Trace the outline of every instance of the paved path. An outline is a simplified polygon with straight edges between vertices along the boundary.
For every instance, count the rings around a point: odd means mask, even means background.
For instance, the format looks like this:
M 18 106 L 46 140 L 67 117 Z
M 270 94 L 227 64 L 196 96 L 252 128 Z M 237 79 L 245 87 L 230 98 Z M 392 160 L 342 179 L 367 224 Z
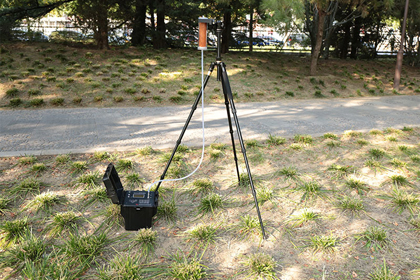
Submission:
M 136 108 L 94 108 L 31 110 L 0 110 L 0 156 L 8 156 L 30 154 L 50 154 L 88 152 L 96 150 L 131 150 L 150 145 L 156 148 L 173 148 L 191 109 L 190 105 L 176 107 Z M 296 134 L 309 134 L 315 136 L 321 135 L 327 132 L 342 133 L 346 130 L 367 131 L 374 128 L 382 129 L 387 127 L 420 126 L 420 96 L 395 96 L 387 97 L 348 99 L 283 101 L 276 102 L 236 104 L 239 121 L 244 139 L 266 139 L 269 134 L 286 137 L 291 137 Z M 227 120 L 224 104 L 207 105 L 205 110 L 206 144 L 221 142 L 230 143 Z M 181 143 L 192 146 L 200 146 L 202 142 L 201 119 L 201 108 L 198 108 Z

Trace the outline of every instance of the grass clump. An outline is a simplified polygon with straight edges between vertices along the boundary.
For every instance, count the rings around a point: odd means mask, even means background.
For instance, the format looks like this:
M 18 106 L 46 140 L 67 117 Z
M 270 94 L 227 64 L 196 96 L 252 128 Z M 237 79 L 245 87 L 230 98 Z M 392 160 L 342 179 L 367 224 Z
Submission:
M 9 102 L 9 106 L 12 107 L 17 107 L 23 103 L 23 101 L 19 98 L 12 98 Z
M 269 255 L 264 253 L 254 253 L 247 257 L 247 259 L 243 262 L 246 267 L 246 278 L 259 279 L 264 279 L 271 280 L 278 279 L 276 276 L 276 268 L 277 264 L 275 260 Z
M 354 198 L 349 196 L 345 196 L 339 200 L 337 204 L 337 208 L 339 208 L 343 210 L 344 211 L 350 211 L 353 213 L 364 210 L 364 205 L 362 200 L 357 198 Z
M 193 194 L 207 194 L 212 192 L 215 188 L 212 181 L 210 179 L 206 178 L 202 179 L 197 179 L 193 182 L 191 190 Z
M 394 158 L 390 161 L 391 165 L 394 165 L 392 166 L 397 167 L 402 168 L 407 167 L 407 162 L 405 162 L 396 158 Z
M 350 130 L 346 131 L 344 133 L 345 136 L 350 137 L 359 137 L 363 134 L 360 132 Z
M 47 246 L 44 240 L 35 236 L 30 231 L 25 231 L 25 233 L 22 237 L 22 242 L 10 248 L 4 252 L 1 258 L 1 263 L 0 267 L 12 267 L 15 271 L 19 271 L 24 268 L 27 263 L 35 263 L 40 261 L 43 257 L 46 252 Z
M 383 135 L 383 132 L 381 130 L 377 129 L 373 129 L 369 131 L 370 136 L 371 135 L 376 135 L 374 136 L 379 135 Z
M 329 235 L 315 235 L 311 237 L 310 236 L 308 247 L 311 247 L 315 253 L 322 251 L 322 252 L 326 252 L 330 253 L 336 251 L 337 249 L 338 242 L 338 238 L 331 234 Z
M 377 268 L 372 272 L 368 275 L 368 279 L 371 280 L 398 280 L 402 277 L 396 274 L 398 273 L 396 273 L 392 272 L 387 266 L 385 258 L 384 259 L 383 265 L 379 268 Z
M 28 193 L 39 193 L 41 182 L 35 179 L 31 178 L 27 178 L 23 180 L 19 183 L 19 184 L 13 187 L 10 191 L 11 194 L 14 195 L 25 195 Z
M 227 147 L 227 145 L 223 143 L 213 143 L 210 145 L 211 149 L 217 150 L 221 150 L 222 151 L 226 149 Z
M 173 258 L 173 260 L 169 267 L 167 274 L 173 279 L 185 280 L 192 279 L 197 280 L 204 279 L 207 275 L 204 268 L 205 266 L 201 264 L 199 260 L 195 259 L 189 259 L 185 257 L 177 256 Z
M 65 164 L 70 161 L 70 156 L 66 154 L 64 155 L 60 155 L 56 156 L 55 160 L 56 164 L 63 165 L 61 164 Z
M 325 133 L 323 136 L 324 139 L 328 139 L 337 140 L 338 138 L 338 136 L 336 134 L 332 133 Z
M 56 106 L 60 106 L 64 104 L 64 98 L 54 98 L 50 100 L 50 104 Z
M 359 179 L 354 178 L 350 178 L 345 181 L 345 184 L 348 188 L 356 190 L 358 194 L 363 194 L 369 190 L 367 183 Z
M 155 153 L 155 151 L 151 146 L 147 146 L 143 148 L 141 148 L 136 150 L 136 152 L 138 155 L 145 156 L 151 155 Z
M 131 170 L 134 166 L 133 161 L 126 159 L 119 159 L 116 164 L 116 170 L 119 171 L 124 171 Z
M 136 245 L 140 246 L 141 251 L 144 256 L 148 256 L 150 252 L 153 252 L 156 244 L 157 238 L 157 232 L 152 230 L 151 228 L 145 229 L 144 228 L 139 230 L 133 239 L 133 241 Z
M 289 226 L 294 227 L 292 228 L 299 227 L 305 223 L 309 222 L 310 221 L 315 221 L 319 219 L 320 219 L 320 215 L 312 211 L 305 209 L 301 212 L 293 215 L 287 219 L 286 219 L 285 223 Z
M 276 136 L 272 136 L 274 135 L 269 134 L 267 142 L 270 145 L 276 146 L 281 145 L 286 143 L 286 139 L 282 137 Z
M 357 140 L 357 144 L 361 145 L 362 146 L 368 145 L 370 143 L 365 139 L 361 139 L 363 138 Z
M 218 194 L 214 193 L 210 193 L 201 199 L 200 204 L 198 208 L 198 211 L 204 214 L 207 213 L 214 213 L 214 209 L 215 210 L 219 208 L 222 208 L 223 204 L 222 197 Z
M 108 160 L 111 156 L 108 152 L 104 151 L 95 151 L 93 155 L 93 159 L 96 161 L 101 161 Z
M 390 241 L 388 237 L 387 233 L 384 229 L 380 227 L 372 226 L 359 235 L 356 236 L 356 241 L 357 241 L 361 240 L 365 242 L 365 245 L 363 245 L 369 249 L 372 249 L 376 251 L 381 250 L 389 246 Z
M 201 242 L 212 243 L 216 241 L 217 232 L 218 228 L 213 225 L 208 225 L 203 224 L 196 226 L 192 229 L 188 231 L 188 236 L 193 239 L 195 239 Z
M 96 257 L 100 256 L 103 251 L 105 247 L 110 241 L 105 233 L 103 232 L 97 235 L 82 235 L 70 233 L 69 238 L 65 243 L 63 247 L 64 248 L 64 252 L 67 256 L 76 260 L 79 262 L 88 264 L 96 259 Z
M 373 148 L 368 151 L 368 154 L 375 159 L 379 159 L 383 158 L 386 154 L 385 150 L 378 148 Z
M 354 172 L 354 166 L 350 165 L 345 166 L 334 164 L 333 164 L 326 170 L 334 172 L 336 175 L 341 177 L 342 176 L 347 175 L 352 172 Z
M 18 95 L 19 91 L 17 88 L 13 87 L 13 88 L 7 90 L 6 92 L 6 96 L 11 98 L 12 97 L 16 97 Z
M 385 198 L 390 200 L 392 204 L 396 211 L 398 211 L 400 215 L 403 211 L 407 209 L 412 215 L 419 207 L 418 208 L 420 201 L 419 195 L 418 195 L 414 193 L 409 193 L 404 190 L 394 187 L 392 191 L 390 196 L 385 196 Z
M 53 236 L 57 235 L 61 235 L 63 231 L 65 231 L 74 232 L 77 228 L 82 218 L 74 212 L 72 211 L 67 211 L 65 212 L 61 212 L 54 214 L 54 215 L 50 221 L 49 226 L 49 233 Z
M 36 98 L 34 99 L 33 99 L 29 101 L 29 105 L 32 107 L 38 107 L 44 104 L 44 100 L 41 98 Z
M 123 279 L 143 279 L 143 276 L 148 272 L 144 270 L 139 257 L 134 257 L 129 255 L 125 256 L 122 256 L 118 254 L 111 260 L 108 265 L 102 267 L 97 269 L 98 273 L 99 280 Z
M 29 226 L 29 221 L 25 218 L 23 219 L 17 219 L 9 221 L 5 221 L 4 223 L 0 224 L 0 233 L 1 238 L 0 242 L 5 244 L 6 246 L 5 247 L 10 244 L 13 244 L 19 241 L 25 234 Z
M 278 171 L 277 170 L 276 175 L 283 176 L 284 176 L 286 180 L 298 180 L 299 178 L 298 170 L 294 167 L 290 166 L 288 167 L 284 167 Z
M 260 225 L 258 219 L 251 216 L 247 214 L 248 215 L 243 216 L 242 215 L 238 225 L 239 232 L 242 236 L 246 237 L 252 235 L 262 235 L 262 233 Z
M 48 191 L 49 192 L 42 193 L 36 196 L 30 201 L 28 203 L 25 208 L 33 209 L 34 210 L 38 212 L 40 210 L 44 210 L 48 211 L 53 206 L 60 203 L 63 199 L 56 194 Z
M 132 186 L 136 185 L 134 184 L 139 184 L 144 182 L 144 179 L 140 177 L 140 175 L 136 173 L 131 173 L 126 176 L 126 179 L 130 184 Z
M 404 175 L 391 175 L 389 178 L 394 185 L 399 186 L 410 186 L 411 184 L 408 180 Z
M 239 188 L 243 188 L 244 189 L 249 187 L 250 185 L 250 181 L 248 173 L 240 173 L 239 178 L 239 180 L 237 184 Z
M 325 197 L 325 193 L 326 191 L 322 189 L 320 184 L 316 181 L 312 180 L 314 181 L 304 182 L 297 187 L 297 190 L 299 190 L 303 192 L 303 194 L 301 198 L 302 201 L 316 197 L 326 198 Z
M 294 140 L 296 143 L 307 144 L 311 144 L 313 143 L 313 139 L 311 135 L 304 135 L 298 134 L 294 136 Z
M 11 200 L 12 199 L 6 198 L 0 195 L 0 215 L 6 213 L 8 210 L 10 206 Z
M 95 185 L 99 180 L 100 179 L 100 175 L 99 172 L 88 172 L 88 173 L 80 175 L 77 179 L 77 182 L 80 184 L 91 186 Z
M 87 162 L 85 161 L 75 161 L 73 162 L 72 162 L 70 167 L 72 171 L 72 172 L 76 173 L 80 173 L 86 170 L 87 168 Z
M 38 159 L 34 156 L 26 156 L 24 157 L 20 157 L 18 161 L 19 165 L 25 165 L 34 164 L 37 160 Z
M 46 170 L 47 168 L 45 164 L 43 163 L 36 163 L 31 167 L 31 171 L 34 172 L 38 173 Z
M 165 153 L 160 157 L 159 161 L 163 163 L 167 163 L 170 159 L 171 157 L 171 153 Z M 183 155 L 178 153 L 177 153 L 173 156 L 172 161 L 172 162 L 176 163 L 180 162 L 183 158 Z
M 257 199 L 259 203 L 264 204 L 264 202 L 272 200 L 274 196 L 274 192 L 273 192 L 272 188 L 271 188 L 267 186 L 260 186 L 256 191 Z
M 157 210 L 157 213 L 158 217 L 164 218 L 165 220 L 170 221 L 175 221 L 177 216 L 177 208 L 174 200 L 171 201 L 167 202 L 165 201 L 160 204 Z
M 413 162 L 418 163 L 420 163 L 420 156 L 418 155 L 411 155 L 410 158 Z

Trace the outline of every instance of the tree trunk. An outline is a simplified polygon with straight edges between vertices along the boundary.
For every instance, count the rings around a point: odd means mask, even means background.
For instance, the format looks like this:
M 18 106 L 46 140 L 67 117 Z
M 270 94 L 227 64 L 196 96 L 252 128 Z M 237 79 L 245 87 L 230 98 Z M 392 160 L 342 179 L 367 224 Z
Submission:
M 357 59 L 357 51 L 359 47 L 360 43 L 360 29 L 361 27 L 360 18 L 356 18 L 355 21 L 353 33 L 353 35 L 351 47 L 351 52 L 350 57 L 354 59 Z
M 147 6 L 144 0 L 136 0 L 136 6 L 135 17 L 133 23 L 133 31 L 131 35 L 132 39 L 132 44 L 136 46 L 139 45 L 143 45 L 145 41 L 146 31 L 146 14 Z
M 249 31 L 249 52 L 252 52 L 253 50 L 253 10 L 252 6 L 250 10 L 250 14 Z
M 224 53 L 228 53 L 229 49 L 229 44 L 231 33 L 232 28 L 231 15 L 231 7 L 228 7 L 228 8 L 224 14 L 223 18 L 224 26 L 222 33 L 222 37 L 221 52 Z
M 318 13 L 318 21 L 316 35 L 316 41 L 315 46 L 311 54 L 311 58 L 310 75 L 312 76 L 316 75 L 317 69 L 317 64 L 319 56 L 321 49 L 323 37 L 324 29 L 324 21 L 326 16 L 326 12 L 320 8 L 318 7 L 317 11 Z
M 165 0 L 158 0 L 157 3 L 157 26 L 153 43 L 154 48 L 157 49 L 165 48 L 166 47 L 165 36 L 166 29 L 164 20 L 165 18 Z
M 101 12 L 98 12 L 98 30 L 96 35 L 97 37 L 97 45 L 99 49 L 110 49 L 108 39 L 108 25 L 107 14 L 107 10 L 106 8 L 101 10 Z
M 350 41 L 351 35 L 350 30 L 352 23 L 351 25 L 351 21 L 350 21 L 346 23 L 344 27 L 344 38 L 343 38 L 340 50 L 340 59 L 346 59 L 348 54 L 348 48 Z

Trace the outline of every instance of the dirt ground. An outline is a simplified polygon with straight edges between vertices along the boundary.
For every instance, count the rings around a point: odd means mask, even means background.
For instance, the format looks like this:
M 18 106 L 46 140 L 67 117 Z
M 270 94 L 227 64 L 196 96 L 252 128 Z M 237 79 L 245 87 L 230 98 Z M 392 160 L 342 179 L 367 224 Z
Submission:
M 1 45 L 0 66 L 0 107 L 5 109 L 12 108 L 88 107 L 133 106 L 165 106 L 173 104 L 191 104 L 199 92 L 201 85 L 201 53 L 196 50 L 168 50 L 160 51 L 130 47 L 102 51 L 51 44 L 36 44 L 15 43 Z M 226 65 L 233 93 L 237 102 L 268 101 L 272 100 L 372 96 L 400 94 L 417 94 L 420 90 L 420 75 L 418 69 L 404 64 L 400 88 L 398 92 L 393 91 L 393 81 L 395 65 L 395 59 L 356 60 L 341 60 L 337 59 L 319 60 L 318 76 L 309 76 L 309 57 L 289 55 L 278 53 L 261 53 L 233 52 L 222 56 Z M 211 103 L 224 102 L 220 84 L 216 79 L 216 69 L 206 88 L 206 101 Z M 205 53 L 204 74 L 207 74 L 209 64 L 215 60 L 215 52 L 209 51 Z
M 173 255 L 178 253 L 186 257 L 199 257 L 207 273 L 206 279 L 247 279 L 251 277 L 249 268 L 244 263 L 248 257 L 257 252 L 269 255 L 276 262 L 275 275 L 280 279 L 367 279 L 372 272 L 386 263 L 387 268 L 403 279 L 418 279 L 420 249 L 419 228 L 413 223 L 419 216 L 418 202 L 400 212 L 391 200 L 395 188 L 406 191 L 416 197 L 420 196 L 419 189 L 420 166 L 418 159 L 420 129 L 408 129 L 404 131 L 391 129 L 381 132 L 360 134 L 348 132 L 333 140 L 322 137 L 314 138 L 312 144 L 299 143 L 296 139 L 289 139 L 282 145 L 271 145 L 268 140 L 247 143 L 247 152 L 256 189 L 260 199 L 259 205 L 267 237 L 263 241 L 259 226 L 247 232 L 241 224 L 244 216 L 248 215 L 255 220 L 257 215 L 250 187 L 238 187 L 236 170 L 230 146 L 215 154 L 215 147 L 207 147 L 203 163 L 198 172 L 188 179 L 178 182 L 163 182 L 160 191 L 160 205 L 174 200 L 176 207 L 176 218 L 172 221 L 158 214 L 153 221 L 153 230 L 157 232 L 157 244 L 148 259 L 142 259 L 143 265 L 160 268 L 164 272 L 173 266 Z M 112 205 L 110 200 L 89 202 L 92 197 L 84 192 L 94 187 L 78 183 L 80 176 L 97 172 L 98 178 L 102 175 L 109 161 L 130 160 L 133 164 L 133 168 L 119 172 L 125 189 L 147 189 L 151 182 L 159 178 L 166 164 L 164 156 L 171 151 L 156 151 L 149 155 L 144 155 L 139 151 L 127 153 L 112 153 L 108 159 L 98 161 L 92 154 L 79 155 L 72 154 L 68 163 L 62 165 L 57 163 L 55 156 L 40 156 L 36 158 L 36 163 L 44 163 L 47 170 L 40 172 L 31 171 L 33 164 L 23 165 L 18 157 L 0 159 L 1 178 L 0 183 L 1 196 L 6 197 L 25 178 L 35 178 L 42 182 L 41 193 L 49 191 L 65 198 L 65 202 L 53 206 L 50 211 L 35 211 L 25 208 L 37 193 L 12 198 L 10 208 L 0 217 L 1 222 L 28 217 L 32 231 L 46 240 L 50 246 L 59 246 L 68 238 L 68 234 L 53 237 L 48 234 L 48 226 L 54 213 L 72 210 L 85 219 L 79 229 L 80 234 L 97 234 L 98 229 L 106 232 L 108 237 L 113 239 L 111 243 L 84 274 L 88 279 L 97 278 L 97 269 L 107 265 L 116 254 L 140 256 L 141 248 L 132 244 L 136 232 L 124 231 L 122 219 L 114 218 L 111 223 L 107 222 L 105 210 Z M 215 187 L 214 192 L 222 196 L 223 206 L 206 215 L 199 211 L 203 195 L 191 193 L 195 180 L 208 178 Z M 196 168 L 202 152 L 198 149 L 179 153 L 183 159 L 172 164 L 182 173 L 177 173 L 171 169 L 167 178 L 177 175 L 184 175 Z M 386 231 L 387 246 L 377 249 L 367 247 L 366 240 L 357 237 L 373 225 Z M 217 228 L 216 239 L 208 244 L 197 240 L 190 236 L 189 231 L 200 225 L 210 225 Z M 334 236 L 337 241 L 332 250 L 314 249 L 310 244 L 310 238 L 317 236 Z M 353 212 L 337 206 L 343 197 L 357 198 L 363 202 L 363 210 Z M 317 214 L 318 219 L 304 222 L 298 226 L 293 226 L 290 220 L 306 210 Z M 304 196 L 305 192 L 301 187 L 308 182 L 317 182 L 321 190 L 312 196 Z M 377 159 L 378 167 L 369 167 L 368 161 L 373 159 L 371 149 L 382 149 L 386 155 Z M 365 183 L 365 188 L 360 191 L 349 187 L 345 184 L 352 177 Z M 71 166 L 74 161 L 87 161 L 87 169 L 80 173 L 73 173 Z M 286 167 L 296 169 L 298 180 L 288 179 L 281 171 Z M 136 172 L 144 182 L 132 185 L 126 178 Z M 391 175 L 400 175 L 407 179 L 408 184 L 392 183 Z M 267 201 L 262 201 L 261 189 L 272 193 Z M 246 171 L 243 161 L 239 156 L 239 165 L 241 174 Z M 160 276 L 145 279 L 172 279 L 172 277 Z M 349 167 L 346 172 L 333 166 Z M 3 271 L 3 275 L 13 272 L 10 268 Z M 19 278 L 19 270 L 12 279 Z M 102 186 L 99 179 L 96 184 Z

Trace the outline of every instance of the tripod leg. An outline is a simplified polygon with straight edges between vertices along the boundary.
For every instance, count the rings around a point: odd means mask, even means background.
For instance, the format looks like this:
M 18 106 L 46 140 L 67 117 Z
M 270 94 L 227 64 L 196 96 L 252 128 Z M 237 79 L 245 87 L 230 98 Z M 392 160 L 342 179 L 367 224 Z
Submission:
M 223 87 L 223 89 L 225 101 L 226 108 L 228 121 L 229 127 L 229 131 L 231 138 L 233 151 L 234 159 L 236 165 L 236 169 L 238 180 L 239 183 L 240 181 L 240 174 L 239 170 L 238 161 L 235 144 L 232 124 L 230 111 L 229 106 L 229 100 L 227 94 L 227 92 L 225 92 L 225 87 Z M 219 71 L 218 69 L 218 73 L 221 73 L 220 69 Z
M 244 159 L 247 171 L 254 200 L 257 212 L 258 217 L 262 232 L 263 238 L 265 238 L 265 232 L 264 227 L 259 208 L 255 188 L 253 182 L 251 173 L 246 153 L 246 151 L 239 124 L 239 121 L 236 113 L 236 109 L 234 104 L 233 97 L 228 77 L 224 63 L 220 63 L 218 70 L 220 70 L 221 74 L 221 79 L 223 90 L 226 94 L 229 99 L 229 101 L 235 124 Z
M 183 137 L 190 122 L 200 100 L 203 94 L 203 92 L 213 71 L 216 64 L 217 63 L 212 63 L 210 66 L 208 73 L 205 78 L 203 85 L 193 105 L 189 115 L 186 121 L 174 148 L 165 168 L 160 178 L 160 180 L 165 180 L 164 179 L 166 174 L 172 161 L 175 154 L 179 145 L 180 145 Z M 158 190 L 162 182 L 160 181 L 159 182 L 157 186 L 156 191 Z

